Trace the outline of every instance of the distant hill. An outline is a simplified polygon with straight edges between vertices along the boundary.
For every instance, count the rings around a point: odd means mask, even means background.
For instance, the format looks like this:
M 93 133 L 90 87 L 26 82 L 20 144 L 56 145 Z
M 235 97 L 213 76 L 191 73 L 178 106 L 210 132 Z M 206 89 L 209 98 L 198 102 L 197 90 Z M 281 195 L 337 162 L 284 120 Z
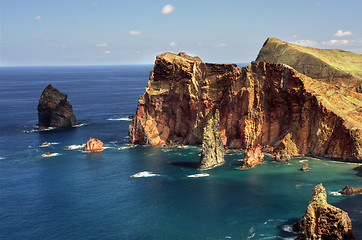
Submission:
M 275 38 L 268 38 L 259 53 L 256 62 L 282 63 L 288 65 L 295 69 L 299 72 L 314 79 L 321 80 L 327 83 L 342 87 L 346 87 L 351 90 L 362 92 L 362 55 L 337 49 L 321 49 L 301 46 L 285 42 Z

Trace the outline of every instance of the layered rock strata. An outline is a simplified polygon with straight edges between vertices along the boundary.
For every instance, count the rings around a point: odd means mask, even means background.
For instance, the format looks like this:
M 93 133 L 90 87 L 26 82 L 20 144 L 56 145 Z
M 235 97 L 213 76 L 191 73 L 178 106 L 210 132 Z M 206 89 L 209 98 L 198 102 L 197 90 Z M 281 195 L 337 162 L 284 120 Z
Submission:
M 210 169 L 225 163 L 224 156 L 224 148 L 221 137 L 219 123 L 219 110 L 216 109 L 215 113 L 213 116 L 209 113 L 210 119 L 206 121 L 206 126 L 204 127 L 203 134 L 202 151 L 200 159 L 200 163 L 199 170 L 205 170 Z
M 67 95 L 59 91 L 51 85 L 48 85 L 43 91 L 41 95 L 37 109 L 38 111 L 38 128 L 57 127 L 70 127 L 76 124 L 76 117 L 73 111 L 72 106 L 67 100 Z
M 135 116 L 129 128 L 130 143 L 147 144 L 152 145 L 173 143 L 178 144 L 201 144 L 203 139 L 203 131 L 208 115 L 216 109 L 220 109 L 220 132 L 224 146 L 231 148 L 255 148 L 258 143 L 264 146 L 270 146 L 276 149 L 288 149 L 293 156 L 299 156 L 305 154 L 342 159 L 348 161 L 362 161 L 362 139 L 360 103 L 353 100 L 361 96 L 358 93 L 344 89 L 340 94 L 338 87 L 329 85 L 301 74 L 290 67 L 282 64 L 259 62 L 253 62 L 246 67 L 240 68 L 232 64 L 215 64 L 205 63 L 198 59 L 167 53 L 158 55 L 144 94 L 140 97 Z
M 103 151 L 103 143 L 98 139 L 90 137 L 86 144 L 84 151 L 88 152 L 99 151 Z
M 318 184 L 313 190 L 310 202 L 308 206 L 305 214 L 298 223 L 294 225 L 294 230 L 301 232 L 303 236 L 301 236 L 296 239 L 302 240 L 306 239 L 311 240 L 323 240 L 336 239 L 350 240 L 354 239 L 352 231 L 352 224 L 350 219 L 347 213 L 342 210 L 327 203 L 327 197 L 325 189 L 322 184 Z

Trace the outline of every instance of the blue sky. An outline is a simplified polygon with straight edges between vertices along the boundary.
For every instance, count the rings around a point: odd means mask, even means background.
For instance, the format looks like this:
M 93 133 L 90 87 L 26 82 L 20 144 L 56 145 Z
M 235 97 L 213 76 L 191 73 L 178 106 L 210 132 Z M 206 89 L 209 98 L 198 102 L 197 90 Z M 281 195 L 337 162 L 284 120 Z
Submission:
M 0 66 L 19 65 L 94 65 L 117 64 L 152 64 L 157 54 L 167 51 L 177 53 L 181 51 L 200 56 L 205 62 L 228 63 L 250 62 L 255 59 L 264 41 L 269 37 L 275 37 L 285 41 L 320 48 L 338 48 L 362 54 L 362 1 L 352 0 L 347 1 L 335 0 L 290 0 L 286 1 L 270 0 L 223 0 L 172 0 L 168 1 L 152 0 L 0 0 L 1 47 Z

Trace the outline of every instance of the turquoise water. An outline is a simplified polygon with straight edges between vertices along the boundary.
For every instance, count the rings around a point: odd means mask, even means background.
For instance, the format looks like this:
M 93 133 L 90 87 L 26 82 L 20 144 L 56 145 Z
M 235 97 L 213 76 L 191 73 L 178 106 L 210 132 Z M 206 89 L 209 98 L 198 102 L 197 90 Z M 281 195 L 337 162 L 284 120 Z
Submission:
M 267 155 L 264 163 L 248 170 L 235 170 L 242 164 L 243 152 L 227 152 L 225 165 L 206 171 L 211 176 L 200 178 L 188 178 L 187 175 L 200 173 L 195 167 L 199 159 L 200 148 L 187 146 L 183 148 L 154 147 L 140 146 L 132 147 L 126 144 L 129 121 L 125 118 L 135 112 L 139 95 L 143 93 L 151 66 L 140 66 L 0 68 L 0 106 L 2 113 L 0 120 L 0 218 L 0 239 L 292 239 L 298 236 L 290 231 L 290 225 L 299 219 L 304 213 L 315 185 L 323 182 L 328 194 L 328 202 L 340 207 L 348 212 L 352 219 L 355 236 L 360 239 L 362 229 L 362 197 L 350 197 L 334 196 L 336 192 L 346 185 L 362 186 L 362 179 L 357 169 L 361 165 L 307 158 L 293 159 L 289 165 L 274 162 Z M 83 126 L 70 129 L 27 133 L 23 131 L 33 128 L 37 122 L 36 106 L 42 91 L 49 83 L 67 94 L 78 120 Z M 95 137 L 103 141 L 107 149 L 99 153 L 84 153 L 79 149 L 67 150 L 67 146 L 85 143 L 89 137 Z M 149 171 L 158 175 L 153 177 L 133 178 L 129 176 L 142 171 Z M 298 171 L 305 161 L 313 170 L 309 172 Z M 44 142 L 58 143 L 44 148 L 38 147 Z M 53 157 L 41 157 L 46 152 L 60 154 Z

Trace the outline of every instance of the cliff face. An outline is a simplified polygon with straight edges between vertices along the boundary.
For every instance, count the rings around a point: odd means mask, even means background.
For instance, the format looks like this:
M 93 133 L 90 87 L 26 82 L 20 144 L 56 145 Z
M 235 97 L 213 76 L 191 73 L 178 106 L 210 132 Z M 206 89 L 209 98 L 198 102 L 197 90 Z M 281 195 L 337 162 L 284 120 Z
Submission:
M 248 67 L 240 68 L 231 64 L 214 64 L 204 63 L 198 59 L 194 59 L 169 53 L 158 55 L 145 92 L 140 98 L 135 116 L 129 128 L 130 143 L 148 144 L 152 145 L 169 143 L 188 144 L 201 144 L 205 123 L 208 116 L 216 108 L 220 110 L 220 128 L 221 136 L 224 145 L 230 148 L 255 148 L 258 143 L 284 149 L 292 149 L 292 155 L 309 154 L 349 160 L 362 161 L 361 104 L 354 100 L 361 97 L 359 93 L 344 88 L 342 95 L 339 88 L 310 78 L 285 65 L 261 62 L 252 62 Z M 335 106 L 335 102 L 343 102 L 346 106 Z M 352 101 L 348 96 L 354 96 Z
M 50 85 L 48 85 L 43 91 L 39 100 L 39 103 L 37 108 L 38 112 L 38 124 L 39 128 L 46 127 L 70 127 L 76 124 L 76 118 L 74 114 L 72 109 L 72 105 L 67 101 L 67 95 L 59 91 L 55 88 Z

